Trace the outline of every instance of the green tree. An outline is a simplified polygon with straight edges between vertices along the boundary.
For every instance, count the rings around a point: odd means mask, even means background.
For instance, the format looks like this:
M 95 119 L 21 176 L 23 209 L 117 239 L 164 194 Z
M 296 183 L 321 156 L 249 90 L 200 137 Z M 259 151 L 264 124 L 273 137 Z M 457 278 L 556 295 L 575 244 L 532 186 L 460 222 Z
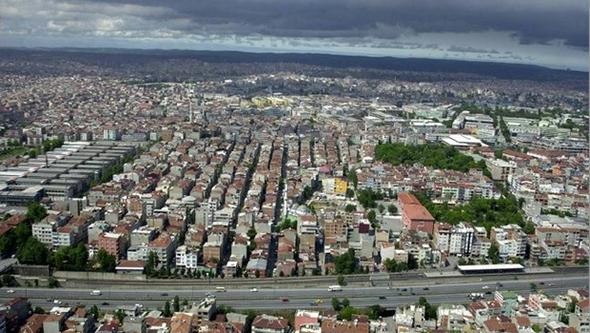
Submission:
M 339 314 L 341 319 L 350 321 L 351 320 L 353 315 L 356 314 L 357 310 L 354 308 L 350 306 L 344 306 L 341 310 Z
M 368 314 L 367 314 L 370 320 L 377 320 L 384 315 L 386 309 L 379 305 L 373 305 L 368 308 Z
M 499 251 L 497 244 L 493 243 L 492 243 L 488 251 L 488 257 L 492 262 L 493 264 L 497 264 L 500 262 Z
M 351 274 L 360 272 L 357 260 L 354 254 L 354 250 L 350 248 L 347 252 L 341 255 L 334 258 L 335 270 L 336 274 Z
M 332 307 L 334 311 L 340 311 L 342 308 L 341 304 L 338 298 L 334 297 L 333 297 L 331 301 Z
M 353 198 L 355 194 L 353 189 L 351 188 L 347 188 L 345 196 L 347 197 L 345 198 Z
M 81 243 L 74 247 L 64 247 L 60 248 L 51 255 L 49 261 L 51 265 L 59 270 L 74 271 L 84 271 L 87 269 L 88 259 L 88 252 L 84 244 Z
M 352 213 L 352 212 L 356 211 L 356 205 L 351 204 L 347 204 L 345 207 L 345 211 L 348 213 Z
M 385 210 L 385 208 L 383 204 L 379 204 L 378 207 L 378 211 L 379 209 L 380 214 L 384 214 L 383 213 Z
M 43 265 L 47 264 L 49 252 L 46 246 L 35 238 L 30 236 L 24 245 L 17 250 L 17 258 L 21 264 L 38 265 Z
M 115 272 L 116 266 L 116 257 L 110 254 L 104 249 L 100 249 L 97 253 L 93 259 L 92 265 L 94 270 L 102 272 Z
M 47 211 L 42 205 L 37 202 L 32 202 L 32 203 L 28 205 L 27 210 L 26 217 L 30 220 L 36 222 L 40 221 L 47 215 Z
M 371 224 L 372 227 L 375 228 L 377 227 L 377 223 L 376 214 L 374 210 L 370 210 L 367 215 L 367 218 Z
M 343 275 L 338 275 L 337 280 L 338 285 L 343 286 L 347 285 L 346 284 L 346 283 L 345 279 Z
M 391 205 L 388 205 L 387 209 L 389 213 L 393 215 L 393 214 L 397 214 L 398 213 L 398 209 L 397 208 L 394 204 L 389 204 Z
M 124 319 L 126 316 L 123 310 L 119 309 L 115 312 L 114 316 L 117 321 L 121 324 L 123 323 Z
M 164 307 L 163 312 L 162 310 L 162 315 L 165 317 L 171 317 L 172 315 L 171 306 L 169 301 L 166 301 Z
M 180 304 L 179 297 L 177 296 L 175 296 L 173 300 L 173 306 L 174 312 L 179 312 L 180 310 Z
M 94 305 L 90 308 L 89 313 L 89 314 L 93 316 L 95 320 L 98 319 L 100 314 L 99 311 L 98 307 L 95 305 Z

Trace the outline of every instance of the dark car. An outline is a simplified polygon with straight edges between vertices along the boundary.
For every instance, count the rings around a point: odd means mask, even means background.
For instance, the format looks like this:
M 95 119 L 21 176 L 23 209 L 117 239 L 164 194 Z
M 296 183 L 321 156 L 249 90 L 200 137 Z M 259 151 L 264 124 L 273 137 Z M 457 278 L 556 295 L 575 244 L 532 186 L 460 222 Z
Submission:
M 429 290 L 429 287 L 424 287 L 423 290 Z
M 102 302 L 101 305 L 106 306 L 110 305 L 109 304 L 108 302 Z
M 379 296 L 378 298 L 381 300 L 385 300 L 387 298 L 384 296 Z
M 167 293 L 161 293 L 161 296 L 169 296 L 169 294 Z
M 280 299 L 282 300 L 280 301 L 284 302 L 288 302 L 290 300 L 286 297 L 284 297 Z

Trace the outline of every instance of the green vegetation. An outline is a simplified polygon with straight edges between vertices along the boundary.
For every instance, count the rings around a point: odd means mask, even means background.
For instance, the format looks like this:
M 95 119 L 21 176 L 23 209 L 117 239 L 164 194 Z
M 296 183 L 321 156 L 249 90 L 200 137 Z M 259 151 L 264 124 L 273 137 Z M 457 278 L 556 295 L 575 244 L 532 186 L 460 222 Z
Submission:
M 56 251 L 50 256 L 50 264 L 54 267 L 59 270 L 72 271 L 84 271 L 87 269 L 88 261 L 88 252 L 85 246 L 81 243 L 76 246 L 64 247 L 60 248 Z
M 343 286 L 347 285 L 347 284 L 343 275 L 338 275 L 337 280 L 338 285 Z
M 365 189 L 359 190 L 357 192 L 357 199 L 362 206 L 366 209 L 372 208 L 376 208 L 377 206 L 376 201 L 379 200 L 383 200 L 383 194 L 379 192 L 376 192 L 369 188 Z
M 411 145 L 407 145 L 400 143 L 378 144 L 375 149 L 375 159 L 378 160 L 391 163 L 394 165 L 404 165 L 417 163 L 437 169 L 443 169 L 456 170 L 466 172 L 470 169 L 486 170 L 485 163 L 476 163 L 473 158 L 463 154 L 456 149 L 452 147 L 439 144 Z
M 389 213 L 393 215 L 393 214 L 397 214 L 398 212 L 398 208 L 393 204 L 389 204 L 391 205 L 388 205 L 387 209 Z
M 432 305 L 429 304 L 425 297 L 420 297 L 419 300 L 418 305 L 426 307 L 425 308 L 425 318 L 426 320 L 437 319 L 437 310 L 438 306 Z
M 116 261 L 117 261 L 116 257 L 110 254 L 104 249 L 100 249 L 93 258 L 90 264 L 91 268 L 96 271 L 103 272 L 115 272 L 116 265 Z
M 472 198 L 468 203 L 461 205 L 451 206 L 446 203 L 440 204 L 434 204 L 425 193 L 414 193 L 421 203 L 433 216 L 437 221 L 446 222 L 452 224 L 457 224 L 461 222 L 468 222 L 472 223 L 476 226 L 484 226 L 488 231 L 493 227 L 511 224 L 518 224 L 527 231 L 531 231 L 531 226 L 527 226 L 520 211 L 519 205 L 517 201 L 512 195 L 498 199 L 487 199 L 479 197 Z
M 406 263 L 402 262 L 398 263 L 396 260 L 387 258 L 383 263 L 383 264 L 388 272 L 401 272 L 406 271 L 408 270 L 408 266 Z
M 500 130 L 507 143 L 511 143 L 511 141 L 512 141 L 510 132 L 502 116 L 500 119 L 499 124 Z
M 33 222 L 38 222 L 42 220 L 46 215 L 47 217 L 47 210 L 40 204 L 36 202 L 33 202 L 28 206 L 27 210 L 26 217 Z
M 493 264 L 498 264 L 500 261 L 499 253 L 499 249 L 496 243 L 492 243 L 489 249 L 487 254 L 489 259 L 491 260 Z
M 349 170 L 348 174 L 347 172 L 347 177 L 349 181 L 350 182 L 352 183 L 354 188 L 357 189 L 358 181 L 357 175 L 355 170 L 353 169 L 354 170 Z
M 541 212 L 541 214 L 552 215 L 556 215 L 563 218 L 564 217 L 573 217 L 574 215 L 567 211 L 562 211 L 555 209 L 542 209 Z
M 377 229 L 379 226 L 377 222 L 376 216 L 376 212 L 374 210 L 370 210 L 367 215 L 367 218 L 371 224 L 372 228 Z
M 345 206 L 345 210 L 347 213 L 351 213 L 356 211 L 357 207 L 357 206 L 352 204 L 348 204 Z
M 23 246 L 19 246 L 16 255 L 20 264 L 41 265 L 46 265 L 49 256 L 49 252 L 46 246 L 39 241 L 34 237 L 29 237 Z
M 279 232 L 282 230 L 285 230 L 290 228 L 293 229 L 297 229 L 297 220 L 295 219 L 291 219 L 287 217 L 288 218 L 284 218 L 276 227 L 276 231 Z
M 346 253 L 341 255 L 334 258 L 335 268 L 335 274 L 345 274 L 362 273 L 354 254 L 354 250 L 350 249 Z

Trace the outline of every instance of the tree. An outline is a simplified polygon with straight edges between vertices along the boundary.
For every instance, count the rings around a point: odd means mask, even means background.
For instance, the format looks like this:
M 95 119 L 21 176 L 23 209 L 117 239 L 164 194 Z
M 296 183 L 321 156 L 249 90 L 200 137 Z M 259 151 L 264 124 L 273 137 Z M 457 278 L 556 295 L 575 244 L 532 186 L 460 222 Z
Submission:
M 94 305 L 90 308 L 89 312 L 95 319 L 95 320 L 99 318 L 99 310 L 97 306 L 95 305 Z
M 352 213 L 352 212 L 356 211 L 356 205 L 351 204 L 347 204 L 345 207 L 345 211 L 348 213 Z
M 389 213 L 393 215 L 394 214 L 398 213 L 398 209 L 397 208 L 394 204 L 389 204 L 391 205 L 388 205 L 387 209 Z
M 93 260 L 93 264 L 92 265 L 95 270 L 102 272 L 115 272 L 116 264 L 116 257 L 110 254 L 104 249 L 100 249 L 97 253 Z
M 24 246 L 20 247 L 17 252 L 17 258 L 21 264 L 38 265 L 43 265 L 47 264 L 47 260 L 49 255 L 49 252 L 46 246 L 34 237 L 29 237 Z
M 350 306 L 344 306 L 340 312 L 340 317 L 342 320 L 346 320 L 350 321 L 351 320 L 353 315 L 357 312 L 356 309 Z
M 385 312 L 385 308 L 379 305 L 373 305 L 368 308 L 368 316 L 370 320 L 377 320 L 381 317 L 382 317 Z
M 164 307 L 163 312 L 162 310 L 162 315 L 165 317 L 171 317 L 172 315 L 170 302 L 168 301 L 166 301 Z
M 51 265 L 59 270 L 74 271 L 85 271 L 87 267 L 88 259 L 88 252 L 84 244 L 81 243 L 74 247 L 64 247 L 60 248 L 51 255 L 49 260 Z
M 343 275 L 338 275 L 337 280 L 338 285 L 343 286 L 347 285 L 346 284 L 346 283 L 345 279 Z
M 432 319 L 437 319 L 437 306 L 432 306 L 434 305 L 429 304 L 425 297 L 420 297 L 418 303 L 419 306 L 424 306 L 425 310 L 425 319 L 429 320 Z
M 122 324 L 124 319 L 126 316 L 124 311 L 120 309 L 119 309 L 115 312 L 114 316 L 120 324 Z
M 58 288 L 59 286 L 59 282 L 54 277 L 50 276 L 47 280 L 47 286 L 50 288 Z
M 32 203 L 28 205 L 27 210 L 26 217 L 30 220 L 34 222 L 36 222 L 40 221 L 47 215 L 47 211 L 42 205 L 37 202 L 32 202 Z
M 340 311 L 342 308 L 340 301 L 335 297 L 333 297 L 331 303 L 332 303 L 332 307 L 334 311 Z
M 148 259 L 144 267 L 144 273 L 149 277 L 155 276 L 157 273 L 157 267 L 159 263 L 158 257 L 156 253 L 151 251 L 150 250 L 148 257 Z
M 180 310 L 180 303 L 178 295 L 177 297 L 176 295 L 173 299 L 173 306 L 174 312 L 179 312 Z
M 367 215 L 367 218 L 371 224 L 371 225 L 374 229 L 377 225 L 377 223 L 376 214 L 374 210 L 370 210 Z
M 351 188 L 347 188 L 345 196 L 347 197 L 345 198 L 353 198 L 355 193 L 354 194 L 354 190 Z
M 351 274 L 359 272 L 358 265 L 353 249 L 349 249 L 347 252 L 341 255 L 334 258 L 335 270 L 336 274 Z
M 490 260 L 491 260 L 493 264 L 498 264 L 500 261 L 499 254 L 499 250 L 498 246 L 494 243 L 492 243 L 488 251 L 488 256 Z

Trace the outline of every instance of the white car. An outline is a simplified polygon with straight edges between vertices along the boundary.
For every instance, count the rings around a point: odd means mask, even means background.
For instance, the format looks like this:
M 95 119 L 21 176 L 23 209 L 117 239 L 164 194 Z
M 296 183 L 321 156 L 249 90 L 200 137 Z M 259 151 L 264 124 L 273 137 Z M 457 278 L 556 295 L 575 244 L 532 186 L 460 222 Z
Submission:
M 15 292 L 13 289 L 10 289 L 6 291 L 6 293 L 11 294 Z
M 252 288 L 251 287 L 250 292 L 258 292 L 258 289 L 256 288 Z
M 481 288 L 483 289 L 486 290 L 484 289 L 489 289 L 489 286 L 486 285 Z
M 63 302 L 57 299 L 56 298 L 53 302 L 53 303 L 58 305 L 62 303 Z

